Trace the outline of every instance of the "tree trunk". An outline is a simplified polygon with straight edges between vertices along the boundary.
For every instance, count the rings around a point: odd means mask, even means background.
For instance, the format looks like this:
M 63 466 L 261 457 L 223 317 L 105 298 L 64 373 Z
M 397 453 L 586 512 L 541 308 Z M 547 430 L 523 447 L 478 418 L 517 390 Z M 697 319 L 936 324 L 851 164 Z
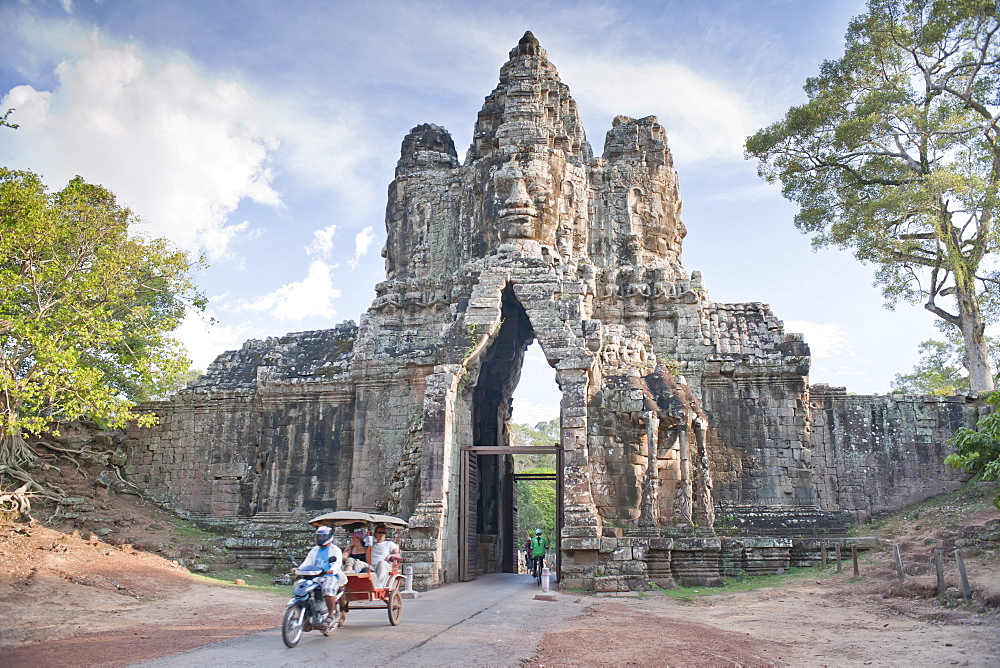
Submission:
M 956 296 L 959 314 L 959 325 L 962 335 L 964 347 L 963 364 L 969 375 L 970 389 L 980 392 L 989 392 L 994 390 L 995 386 L 987 349 L 984 324 L 979 303 L 974 284 L 970 287 L 956 280 Z
M 986 344 L 985 329 L 979 297 L 976 290 L 976 272 L 982 258 L 981 254 L 963 254 L 960 231 L 952 224 L 953 213 L 944 199 L 939 199 L 935 232 L 938 242 L 943 245 L 945 252 L 944 267 L 951 271 L 955 282 L 954 291 L 958 312 L 957 317 L 944 312 L 933 305 L 933 294 L 927 308 L 948 322 L 957 325 L 962 334 L 964 351 L 963 364 L 969 375 L 970 390 L 981 392 L 989 392 L 995 390 Z

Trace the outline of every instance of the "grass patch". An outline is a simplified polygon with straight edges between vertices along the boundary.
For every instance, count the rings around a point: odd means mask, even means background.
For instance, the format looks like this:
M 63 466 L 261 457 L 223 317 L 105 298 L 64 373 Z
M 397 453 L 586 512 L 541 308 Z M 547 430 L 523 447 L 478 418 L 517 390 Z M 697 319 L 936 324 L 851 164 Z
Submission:
M 960 525 L 970 513 L 989 509 L 997 484 L 982 481 L 974 478 L 968 481 L 959 490 L 929 498 L 895 513 L 874 518 L 861 527 L 867 532 L 877 536 L 890 539 L 919 532 L 931 534 L 941 529 Z M 934 542 L 929 537 L 927 542 Z
M 226 569 L 222 570 L 215 570 L 208 574 L 194 574 L 196 578 L 206 580 L 216 584 L 225 584 L 232 585 L 235 580 L 239 579 L 244 580 L 246 584 L 238 586 L 247 588 L 271 591 L 278 593 L 291 593 L 291 587 L 287 585 L 276 585 L 271 582 L 273 575 L 266 573 L 259 573 L 245 570 Z
M 182 542 L 195 542 L 212 543 L 220 536 L 202 529 L 191 522 L 178 518 L 173 521 L 173 537 Z
M 825 578 L 834 575 L 835 571 L 828 566 L 826 571 L 817 566 L 808 568 L 794 568 L 781 575 L 770 575 L 731 577 L 724 578 L 724 585 L 720 587 L 678 587 L 672 590 L 664 589 L 657 590 L 664 595 L 681 602 L 690 603 L 697 599 L 715 595 L 757 590 L 763 588 L 788 584 L 807 579 Z

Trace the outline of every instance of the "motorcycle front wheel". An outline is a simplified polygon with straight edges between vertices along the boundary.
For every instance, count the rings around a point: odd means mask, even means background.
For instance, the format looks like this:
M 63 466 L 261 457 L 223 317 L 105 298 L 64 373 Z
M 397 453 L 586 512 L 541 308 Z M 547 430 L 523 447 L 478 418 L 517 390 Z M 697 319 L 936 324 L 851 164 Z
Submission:
M 303 629 L 307 613 L 304 607 L 299 605 L 295 605 L 288 608 L 285 613 L 282 625 L 282 638 L 287 647 L 292 648 L 296 646 L 301 638 L 303 633 Z

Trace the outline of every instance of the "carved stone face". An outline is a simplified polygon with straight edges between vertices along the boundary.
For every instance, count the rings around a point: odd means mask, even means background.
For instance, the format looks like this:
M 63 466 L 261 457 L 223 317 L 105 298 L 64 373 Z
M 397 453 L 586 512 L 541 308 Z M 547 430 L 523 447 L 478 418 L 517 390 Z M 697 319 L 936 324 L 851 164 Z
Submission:
M 555 245 L 558 220 L 558 175 L 552 162 L 560 162 L 555 158 L 545 159 L 540 156 L 533 156 L 529 159 L 516 159 L 503 165 L 494 175 L 492 186 L 493 192 L 498 201 L 497 228 L 501 239 L 535 239 L 545 244 Z

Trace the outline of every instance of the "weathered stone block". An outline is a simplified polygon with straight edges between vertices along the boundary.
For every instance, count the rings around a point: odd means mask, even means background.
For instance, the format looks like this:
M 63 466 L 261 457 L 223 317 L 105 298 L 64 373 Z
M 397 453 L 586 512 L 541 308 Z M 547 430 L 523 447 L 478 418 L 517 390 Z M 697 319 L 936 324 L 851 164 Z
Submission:
M 563 538 L 561 542 L 561 546 L 563 550 L 599 550 L 601 547 L 601 539 L 596 537 L 581 537 L 579 538 Z

